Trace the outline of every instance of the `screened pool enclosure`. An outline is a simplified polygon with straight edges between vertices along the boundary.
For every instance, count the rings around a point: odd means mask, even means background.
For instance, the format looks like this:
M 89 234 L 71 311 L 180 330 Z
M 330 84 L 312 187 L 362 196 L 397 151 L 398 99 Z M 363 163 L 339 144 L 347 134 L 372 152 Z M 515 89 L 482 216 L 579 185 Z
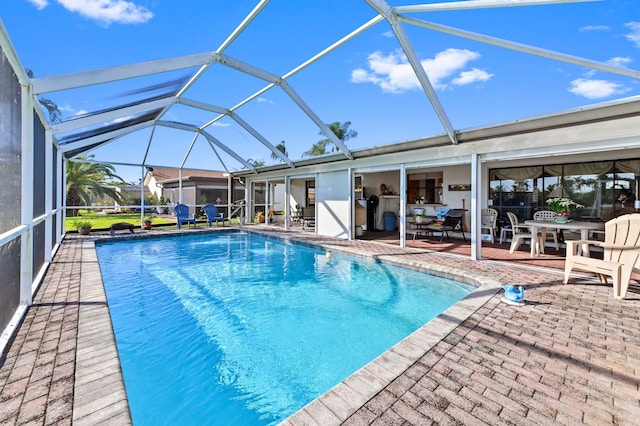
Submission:
M 470 103 L 472 97 L 448 98 L 428 73 L 420 56 L 430 43 L 424 31 L 470 43 L 515 53 L 514 65 L 522 54 L 581 70 L 597 70 L 637 84 L 639 71 L 425 20 L 425 14 L 490 10 L 507 6 L 544 6 L 582 2 L 574 0 L 480 0 L 393 6 L 382 0 L 358 1 L 358 14 L 325 29 L 314 20 L 322 14 L 327 22 L 337 11 L 324 8 L 310 18 L 318 35 L 331 34 L 320 46 L 303 46 L 304 51 L 259 51 L 253 59 L 232 56 L 234 43 L 247 43 L 243 35 L 260 38 L 260 32 L 270 28 L 263 20 L 274 19 L 272 26 L 283 32 L 284 42 L 294 38 L 278 20 L 278 8 L 294 7 L 287 3 L 261 0 L 244 16 L 232 16 L 232 28 L 212 50 L 103 68 L 56 75 L 33 75 L 21 61 L 4 26 L 0 21 L 0 239 L 0 352 L 4 349 L 31 302 L 33 295 L 65 234 L 65 161 L 93 161 L 82 156 L 97 154 L 94 161 L 134 168 L 140 179 L 152 167 L 195 168 L 190 162 L 204 158 L 201 170 L 221 171 L 246 183 L 247 215 L 272 209 L 268 183 L 282 183 L 288 196 L 293 181 L 306 203 L 317 205 L 318 224 L 315 233 L 353 238 L 355 177 L 392 171 L 398 175 L 396 186 L 403 202 L 400 218 L 405 219 L 407 173 L 443 172 L 445 184 L 472 185 L 467 198 L 474 247 L 478 238 L 479 210 L 488 204 L 501 208 L 527 209 L 559 188 L 580 195 L 590 208 L 582 214 L 604 217 L 619 210 L 623 189 L 637 193 L 638 163 L 640 156 L 640 97 L 617 100 L 601 106 L 569 105 L 573 112 L 529 119 L 513 118 L 506 124 L 488 126 L 470 114 L 453 114 L 445 105 Z M 404 71 L 416 79 L 410 105 L 385 92 L 377 105 L 350 105 L 339 90 L 332 91 L 336 67 L 326 67 L 327 81 L 306 77 L 305 70 L 326 65 L 325 61 L 349 43 L 363 43 L 361 55 L 374 50 L 378 42 L 403 58 Z M 321 155 L 295 157 L 278 148 L 281 135 L 262 131 L 262 123 L 271 120 L 285 130 L 290 122 L 302 122 L 309 141 L 325 138 L 334 150 Z M 347 145 L 326 124 L 351 117 L 333 117 L 334 113 L 375 114 L 382 130 L 369 133 L 367 143 L 382 134 L 383 139 L 356 149 Z M 70 99 L 93 99 L 95 87 L 123 95 L 110 97 L 99 107 L 72 116 L 62 107 Z M 240 73 L 244 82 L 232 86 L 232 95 L 220 101 L 215 90 L 200 90 L 204 81 L 215 81 L 219 89 L 228 86 L 227 76 Z M 291 115 L 262 111 L 257 106 L 268 91 Z M 278 70 L 261 68 L 264 56 L 279 58 Z M 425 124 L 412 134 L 402 134 L 404 122 Z M 168 131 L 172 143 L 156 143 L 157 136 Z M 460 192 L 445 194 L 452 205 L 460 201 Z M 386 110 L 400 111 L 397 121 L 388 121 Z M 288 212 L 294 207 L 289 196 L 279 210 Z M 169 164 L 162 163 L 159 153 L 171 153 Z M 171 196 L 175 203 L 180 197 L 178 189 Z M 261 165 L 255 158 L 271 158 Z M 591 157 L 574 159 L 585 152 Z M 435 136 L 423 136 L 437 128 Z

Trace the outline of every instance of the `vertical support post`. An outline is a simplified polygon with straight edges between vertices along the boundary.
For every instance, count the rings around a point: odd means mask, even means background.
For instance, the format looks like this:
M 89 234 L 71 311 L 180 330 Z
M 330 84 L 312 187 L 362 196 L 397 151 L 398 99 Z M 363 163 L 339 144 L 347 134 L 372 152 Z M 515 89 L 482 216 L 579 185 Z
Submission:
M 183 194 L 182 187 L 183 189 L 182 182 L 182 168 L 180 168 L 179 171 L 179 203 L 183 203 Z M 197 197 L 197 194 L 194 194 L 194 197 Z M 195 202 L 197 203 L 197 199 Z
M 481 205 L 479 204 L 482 183 L 481 174 L 481 169 L 477 152 L 476 153 L 475 146 L 471 156 L 471 175 L 472 179 L 471 196 L 471 256 L 472 260 L 476 260 L 481 259 L 481 217 L 480 213 Z
M 144 204 L 144 186 L 145 174 L 146 167 L 142 165 L 141 169 L 141 173 L 140 190 L 141 194 L 140 211 L 140 223 L 143 227 L 145 211 Z
M 400 201 L 399 222 L 400 244 L 402 248 L 406 248 L 406 217 L 407 195 L 407 178 L 406 167 L 405 163 L 400 163 Z
M 227 216 L 229 220 L 229 224 L 231 224 L 231 218 L 233 198 L 233 178 L 231 174 L 227 174 L 227 206 Z
M 45 180 L 45 192 L 44 196 L 45 202 L 45 212 L 46 216 L 45 221 L 45 254 L 44 252 L 45 262 L 50 263 L 52 259 L 52 251 L 53 247 L 52 238 L 52 207 L 53 193 L 54 189 L 52 183 L 54 180 L 52 174 L 53 148 L 52 145 L 52 133 L 50 129 L 45 129 L 45 168 L 44 172 L 46 177 Z
M 347 233 L 349 241 L 355 239 L 355 182 L 355 178 L 353 170 L 350 166 L 347 171 L 349 180 L 349 193 L 347 201 L 348 212 L 348 216 L 349 220 Z
M 285 213 L 285 230 L 289 230 L 291 223 L 291 200 L 290 193 L 291 187 L 290 180 L 290 176 L 286 174 L 285 179 L 285 207 L 284 205 Z
M 65 222 L 66 214 L 66 210 L 64 207 L 66 204 L 66 182 L 65 163 L 62 152 L 58 148 L 56 157 L 57 167 L 56 166 L 57 176 L 56 180 L 57 184 L 57 203 L 56 207 L 57 211 L 56 218 L 56 244 L 61 243 L 63 233 L 63 225 Z
M 245 197 L 246 203 L 245 201 L 246 207 L 245 212 L 243 212 L 245 216 L 245 223 L 251 223 L 249 220 L 250 215 L 249 214 L 250 211 L 253 211 L 253 197 L 251 196 L 252 192 L 252 182 L 246 179 L 245 182 Z
M 22 170 L 21 179 L 21 223 L 27 226 L 27 231 L 21 235 L 20 285 L 20 303 L 28 306 L 32 305 L 33 259 L 33 205 L 34 167 L 33 163 L 34 147 L 34 115 L 31 92 L 31 86 L 22 84 L 21 89 L 21 165 Z

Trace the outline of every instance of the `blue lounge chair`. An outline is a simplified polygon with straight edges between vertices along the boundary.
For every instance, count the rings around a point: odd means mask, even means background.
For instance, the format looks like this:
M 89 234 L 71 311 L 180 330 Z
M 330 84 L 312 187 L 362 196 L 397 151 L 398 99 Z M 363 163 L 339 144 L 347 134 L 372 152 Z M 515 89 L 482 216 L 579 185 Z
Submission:
M 222 213 L 218 214 L 216 205 L 210 204 L 206 204 L 203 208 L 206 216 L 209 227 L 211 227 L 213 222 L 217 224 L 221 221 L 223 226 L 225 221 L 229 221 L 229 219 L 224 217 Z
M 174 208 L 176 216 L 177 222 L 177 228 L 180 229 L 182 224 L 187 222 L 187 226 L 192 223 L 195 229 L 196 226 L 196 214 L 190 215 L 189 212 L 189 207 L 184 204 L 177 204 Z

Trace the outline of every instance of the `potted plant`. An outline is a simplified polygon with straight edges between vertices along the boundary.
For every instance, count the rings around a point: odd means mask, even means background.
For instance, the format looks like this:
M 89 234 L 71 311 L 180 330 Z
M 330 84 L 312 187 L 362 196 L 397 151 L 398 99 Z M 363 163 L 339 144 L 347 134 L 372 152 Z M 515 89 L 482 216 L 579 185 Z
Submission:
M 547 204 L 549 209 L 557 213 L 558 215 L 555 220 L 560 223 L 568 221 L 568 216 L 571 211 L 575 209 L 584 207 L 584 206 L 575 202 L 568 198 L 552 198 L 547 200 Z
M 254 218 L 254 222 L 263 223 L 265 222 L 265 219 L 264 212 L 260 211 L 258 211 L 255 216 Z
M 90 232 L 93 226 L 91 221 L 87 219 L 84 219 L 80 217 L 73 218 L 72 225 L 75 227 L 79 234 L 84 235 L 88 235 Z
M 153 216 L 151 215 L 145 215 L 143 218 L 143 226 L 145 230 L 149 230 L 152 228 Z
M 415 214 L 414 217 L 415 222 L 418 223 L 422 223 L 425 217 L 427 217 L 422 214 Z

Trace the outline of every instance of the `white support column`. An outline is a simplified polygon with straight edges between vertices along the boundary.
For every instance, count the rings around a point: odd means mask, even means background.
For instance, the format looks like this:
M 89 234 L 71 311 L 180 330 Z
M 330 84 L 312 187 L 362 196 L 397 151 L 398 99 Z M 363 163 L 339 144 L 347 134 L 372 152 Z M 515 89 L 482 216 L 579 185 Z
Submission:
M 52 220 L 52 207 L 53 193 L 54 189 L 52 183 L 54 180 L 52 177 L 53 172 L 52 168 L 53 160 L 52 131 L 49 128 L 45 132 L 45 166 L 44 170 L 45 178 L 45 192 L 44 196 L 45 202 L 45 212 L 46 216 L 45 223 L 45 231 L 44 242 L 45 246 L 44 259 L 46 263 L 50 263 L 52 259 L 52 252 L 53 248 L 52 237 L 52 231 L 53 227 Z
M 471 256 L 472 260 L 477 260 L 481 259 L 481 216 L 480 212 L 481 206 L 479 194 L 481 194 L 482 181 L 481 176 L 481 170 L 477 153 L 474 147 L 473 153 L 471 155 L 471 174 L 472 178 L 471 199 Z
M 399 222 L 400 244 L 402 248 L 406 248 L 406 217 L 407 195 L 407 180 L 406 167 L 405 163 L 400 163 L 400 199 Z
M 140 190 L 141 194 L 140 211 L 140 222 L 141 226 L 143 226 L 145 213 L 144 198 L 144 183 L 146 172 L 146 167 L 142 166 L 144 167 L 141 167 L 141 173 Z
M 315 226 L 313 227 L 314 229 L 314 234 L 317 235 L 319 234 L 318 230 L 320 221 L 319 222 L 318 215 L 318 201 L 317 203 L 318 197 L 318 192 L 319 186 L 318 181 L 319 173 L 315 173 L 314 177 L 315 191 L 315 210 L 314 208 L 315 214 L 314 220 Z
M 246 207 L 244 212 L 245 218 L 245 223 L 250 223 L 249 220 L 249 211 L 253 211 L 253 200 L 251 195 L 252 193 L 252 184 L 249 180 L 245 179 L 245 203 Z
M 179 171 L 179 203 L 183 203 L 182 183 L 182 168 L 180 168 Z M 195 197 L 198 194 L 194 194 Z M 197 200 L 196 201 L 197 203 Z
M 348 169 L 349 186 L 348 205 L 348 215 L 349 219 L 348 228 L 347 232 L 349 241 L 355 239 L 355 201 L 354 197 L 355 191 L 355 185 L 354 181 L 355 179 L 353 170 L 350 166 Z
M 229 221 L 231 224 L 231 219 L 230 215 L 232 211 L 233 193 L 233 178 L 231 174 L 228 174 L 227 179 L 228 177 L 227 188 L 227 199 L 228 211 L 227 216 L 229 216 Z
M 291 225 L 291 207 L 290 192 L 291 188 L 290 181 L 290 176 L 286 175 L 285 178 L 285 203 L 284 207 L 285 211 L 285 230 L 289 230 Z
M 265 217 L 264 226 L 269 225 L 270 221 L 269 214 L 269 212 L 271 208 L 271 202 L 272 196 L 271 198 L 272 193 L 271 186 L 269 179 L 265 179 L 265 206 L 264 219 Z
M 57 200 L 56 207 L 57 211 L 56 218 L 56 239 L 55 243 L 58 244 L 62 241 L 62 236 L 64 235 L 63 228 L 64 221 L 66 217 L 66 210 L 64 207 L 66 204 L 66 173 L 64 173 L 65 164 L 62 152 L 58 148 L 56 159 L 57 168 L 56 166 L 57 174 L 56 181 L 57 185 L 56 189 L 57 193 Z
M 21 239 L 20 284 L 20 303 L 28 306 L 32 305 L 33 259 L 33 204 L 34 167 L 33 163 L 34 149 L 33 150 L 34 142 L 33 122 L 34 116 L 31 92 L 31 86 L 27 85 L 21 85 L 21 131 L 22 135 L 21 144 L 21 163 L 22 167 L 21 184 L 21 223 L 27 226 L 27 231 L 22 234 Z

